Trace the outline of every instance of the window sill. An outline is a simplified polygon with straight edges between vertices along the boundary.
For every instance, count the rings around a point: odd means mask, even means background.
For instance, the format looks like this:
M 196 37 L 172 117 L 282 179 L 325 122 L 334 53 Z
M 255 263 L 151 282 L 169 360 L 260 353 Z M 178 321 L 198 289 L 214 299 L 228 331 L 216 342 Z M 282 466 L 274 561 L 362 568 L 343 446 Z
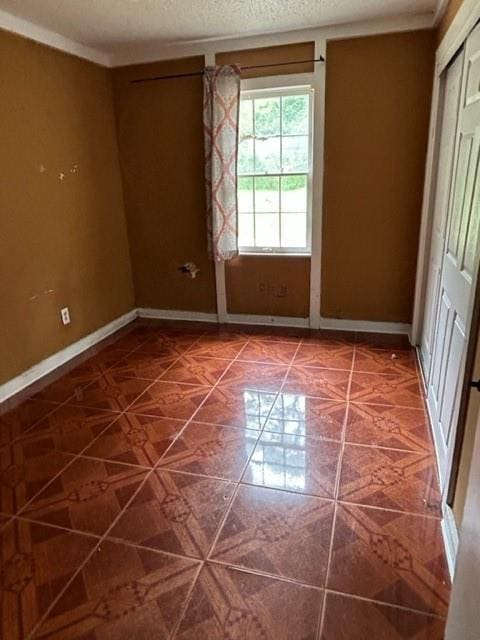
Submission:
M 257 257 L 273 257 L 296 258 L 311 258 L 312 255 L 311 252 L 305 253 L 297 253 L 275 252 L 249 252 L 251 251 L 246 252 L 240 251 L 239 254 L 240 257 L 250 256 Z

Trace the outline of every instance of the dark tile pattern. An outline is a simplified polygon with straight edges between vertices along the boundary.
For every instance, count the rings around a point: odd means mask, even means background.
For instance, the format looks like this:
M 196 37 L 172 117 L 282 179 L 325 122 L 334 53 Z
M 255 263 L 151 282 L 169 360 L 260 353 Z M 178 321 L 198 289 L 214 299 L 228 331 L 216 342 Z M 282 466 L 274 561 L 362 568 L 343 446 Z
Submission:
M 346 444 L 344 449 L 338 497 L 339 500 L 367 505 L 440 517 L 441 513 L 441 497 L 437 479 L 436 463 L 433 454 L 384 449 Z
M 449 596 L 449 581 L 439 520 L 384 510 L 340 504 L 337 509 L 328 587 L 334 590 L 383 602 L 407 607 L 428 613 L 446 615 Z
M 160 418 L 127 412 L 118 417 L 113 424 L 94 440 L 84 453 L 84 455 L 129 464 L 151 467 L 155 465 L 185 425 L 184 421 L 167 418 Z
M 149 550 L 108 542 L 104 542 L 75 578 L 45 620 L 35 638 L 54 640 L 64 640 L 68 637 L 84 640 L 98 640 L 102 639 L 123 640 L 131 639 L 140 640 L 167 640 L 180 616 L 187 597 L 198 571 L 197 563 L 189 559 L 170 556 Z
M 332 593 L 328 593 L 326 597 L 326 607 L 321 640 L 364 640 L 370 638 L 374 640 L 443 640 L 444 636 L 445 621 L 435 617 L 411 611 Z
M 189 605 L 174 640 L 290 640 L 294 638 L 315 639 L 316 625 L 322 600 L 322 591 L 264 576 L 248 573 L 231 568 L 207 563 L 202 570 L 194 588 Z
M 310 585 L 323 587 L 325 580 L 334 504 L 320 499 L 293 493 L 258 487 L 241 486 L 234 500 L 211 555 L 211 558 L 233 566 L 243 567 L 281 577 L 288 578 Z
M 222 426 L 191 422 L 160 461 L 159 466 L 176 470 L 222 478 L 238 481 L 259 437 L 260 432 L 248 429 L 242 430 Z
M 210 548 L 213 538 L 228 505 L 234 488 L 233 484 L 225 481 L 188 474 L 160 471 L 156 471 L 149 478 L 110 533 L 111 538 L 119 538 L 146 547 L 192 557 L 203 558 Z
M 36 523 L 14 520 L 0 532 L 1 547 L 0 585 L 2 590 L 1 609 L 2 618 L 0 637 L 10 640 L 22 640 L 28 636 L 93 548 L 96 542 L 93 538 Z
M 31 502 L 22 514 L 28 518 L 98 535 L 102 535 L 113 521 L 120 513 L 130 498 L 139 487 L 147 471 L 140 468 L 86 458 L 78 458 L 68 467 Z
M 439 496 L 432 439 L 424 407 L 415 354 L 402 336 L 145 320 L 120 331 L 65 370 L 0 408 L 0 537 L 2 542 L 0 637 L 16 640 L 119 640 L 163 638 L 189 640 L 364 640 L 441 640 L 450 591 L 440 527 Z
M 148 415 L 178 419 L 190 419 L 211 390 L 209 387 L 160 381 L 154 383 L 130 406 L 130 410 L 135 413 L 142 413 Z
M 393 406 L 360 404 L 350 403 L 346 428 L 345 440 L 348 442 L 381 446 L 382 447 L 433 452 L 433 447 L 427 415 L 423 409 L 413 409 Z

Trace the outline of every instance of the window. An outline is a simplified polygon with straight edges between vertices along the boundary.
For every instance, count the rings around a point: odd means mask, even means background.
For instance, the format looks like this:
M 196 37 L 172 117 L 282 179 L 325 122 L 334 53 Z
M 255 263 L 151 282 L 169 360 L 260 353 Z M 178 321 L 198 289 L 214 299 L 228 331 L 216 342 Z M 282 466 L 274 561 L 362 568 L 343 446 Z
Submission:
M 238 163 L 238 176 L 239 246 L 241 253 L 310 253 L 311 178 L 312 134 L 312 101 L 313 93 L 311 87 L 293 87 L 289 88 L 242 92 L 240 107 Z

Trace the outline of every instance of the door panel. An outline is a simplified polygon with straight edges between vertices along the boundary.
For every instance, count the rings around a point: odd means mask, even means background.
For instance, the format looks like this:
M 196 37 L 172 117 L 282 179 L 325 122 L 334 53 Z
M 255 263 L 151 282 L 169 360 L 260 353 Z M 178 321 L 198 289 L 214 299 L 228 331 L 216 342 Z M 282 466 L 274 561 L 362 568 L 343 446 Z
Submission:
M 442 119 L 440 125 L 440 148 L 437 175 L 429 261 L 429 269 L 427 277 L 424 316 L 420 354 L 423 371 L 428 386 L 428 380 L 434 336 L 437 301 L 439 301 L 442 258 L 445 240 L 448 204 L 453 166 L 454 149 L 460 103 L 460 98 L 463 62 L 463 52 L 461 52 L 446 71 Z
M 438 455 L 442 487 L 447 488 L 456 434 L 456 428 L 463 384 L 466 357 L 480 257 L 479 243 L 480 197 L 480 26 L 471 35 L 466 42 L 460 107 L 457 130 L 448 212 L 445 227 L 448 232 L 442 255 L 438 299 L 428 382 L 428 404 L 433 426 Z

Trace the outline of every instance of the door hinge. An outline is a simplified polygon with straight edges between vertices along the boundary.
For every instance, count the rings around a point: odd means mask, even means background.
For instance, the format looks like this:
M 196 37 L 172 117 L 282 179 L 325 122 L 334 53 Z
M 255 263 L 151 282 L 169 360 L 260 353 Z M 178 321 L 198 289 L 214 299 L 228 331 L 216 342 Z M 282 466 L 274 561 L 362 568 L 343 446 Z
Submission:
M 473 388 L 476 388 L 479 392 L 480 390 L 480 379 L 478 380 L 472 380 L 469 382 L 469 386 Z

